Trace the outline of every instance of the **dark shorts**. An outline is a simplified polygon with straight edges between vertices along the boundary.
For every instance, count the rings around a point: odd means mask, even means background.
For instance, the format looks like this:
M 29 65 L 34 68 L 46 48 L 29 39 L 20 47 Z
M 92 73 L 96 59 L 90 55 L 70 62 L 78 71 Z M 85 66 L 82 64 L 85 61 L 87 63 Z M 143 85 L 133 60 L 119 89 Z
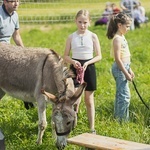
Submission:
M 96 72 L 95 65 L 94 64 L 90 64 L 90 66 L 89 64 L 85 72 L 84 76 L 84 80 L 87 84 L 86 88 L 84 89 L 87 91 L 93 91 L 97 89 L 96 82 Z M 77 82 L 76 78 L 73 78 L 74 83 L 75 87 L 79 87 L 80 84 Z M 83 67 L 83 64 L 87 61 L 89 60 L 81 60 L 73 59 L 79 61 Z M 76 69 L 72 66 L 74 65 L 71 65 L 70 68 L 75 74 L 76 76 L 77 74 L 76 73 Z

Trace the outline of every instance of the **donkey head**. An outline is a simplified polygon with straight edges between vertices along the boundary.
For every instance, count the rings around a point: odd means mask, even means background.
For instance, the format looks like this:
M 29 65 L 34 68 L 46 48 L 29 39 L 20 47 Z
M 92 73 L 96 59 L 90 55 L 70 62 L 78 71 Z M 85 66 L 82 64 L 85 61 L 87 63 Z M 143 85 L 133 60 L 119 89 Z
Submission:
M 54 102 L 52 116 L 52 120 L 54 124 L 55 130 L 57 136 L 57 140 L 56 145 L 59 150 L 65 149 L 64 148 L 67 144 L 67 138 L 69 134 L 75 126 L 77 120 L 76 113 L 73 108 L 73 105 L 81 95 L 86 85 L 86 83 L 82 83 L 84 84 L 81 84 L 76 92 L 73 91 L 66 88 L 65 94 L 63 96 L 59 97 L 56 96 L 45 91 L 43 91 L 43 95 L 44 93 L 48 98 L 49 99 Z

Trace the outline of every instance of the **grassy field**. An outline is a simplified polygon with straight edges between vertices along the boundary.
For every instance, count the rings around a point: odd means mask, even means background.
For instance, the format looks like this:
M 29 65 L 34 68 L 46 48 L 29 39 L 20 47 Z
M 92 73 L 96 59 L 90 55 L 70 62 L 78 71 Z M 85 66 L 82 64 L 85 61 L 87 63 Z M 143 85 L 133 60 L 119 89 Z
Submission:
M 61 1 L 57 3 L 25 3 L 21 3 L 20 7 L 18 10 L 20 16 L 34 16 L 39 15 L 43 16 L 47 15 L 54 16 L 65 15 L 70 14 L 68 15 L 73 15 L 80 9 L 88 9 L 92 14 L 97 13 L 102 13 L 104 10 L 106 2 L 108 2 L 107 0 L 96 1 L 83 3 L 81 1 L 77 0 L 74 2 L 70 3 L 70 1 L 66 1 L 66 0 L 62 2 Z M 148 13 L 150 10 L 150 1 L 146 0 L 142 0 L 141 2 L 142 4 L 145 8 Z M 119 2 L 121 1 L 113 0 L 109 0 L 109 2 L 113 2 L 119 7 Z
M 101 45 L 102 53 L 103 57 L 102 61 L 96 64 L 97 70 L 98 88 L 95 93 L 96 113 L 96 126 L 97 134 L 129 140 L 137 142 L 145 143 L 150 144 L 150 113 L 145 107 L 139 99 L 134 89 L 132 84 L 130 84 L 131 92 L 132 96 L 130 108 L 130 113 L 131 119 L 130 123 L 121 125 L 114 121 L 113 116 L 113 106 L 115 90 L 115 86 L 113 78 L 110 71 L 111 65 L 113 60 L 111 59 L 109 54 L 110 48 L 110 41 L 105 37 L 106 32 L 106 28 L 98 26 L 94 28 L 93 24 L 89 29 L 94 32 L 98 35 Z M 55 149 L 55 143 L 51 133 L 50 117 L 51 111 L 51 105 L 48 105 L 47 110 L 47 114 L 48 126 L 44 136 L 43 143 L 41 146 L 37 146 L 35 143 L 37 135 L 37 109 L 25 110 L 23 103 L 19 100 L 13 99 L 7 95 L 6 95 L 0 103 L 0 127 L 3 131 L 5 135 L 6 141 L 6 150 L 44 150 Z M 135 81 L 140 92 L 140 93 L 148 105 L 150 106 L 150 98 L 149 94 L 150 88 L 150 82 L 149 77 L 150 71 L 149 67 L 150 59 L 150 45 L 149 41 L 150 29 L 149 23 L 147 26 L 143 25 L 141 29 L 134 30 L 129 32 L 126 36 L 128 40 L 132 55 L 132 64 L 131 66 L 134 71 L 136 75 Z M 42 26 L 43 25 L 32 26 L 28 26 L 22 25 L 22 29 L 21 34 L 26 47 L 46 47 L 51 48 L 55 50 L 61 55 L 63 54 L 66 39 L 69 34 L 76 30 L 75 24 L 71 23 L 69 24 L 57 24 Z M 74 136 L 84 132 L 88 132 L 88 125 L 84 103 L 82 102 L 81 104 L 78 122 L 78 126 L 76 128 L 71 134 L 70 136 Z M 78 150 L 83 149 L 77 146 L 69 145 L 65 148 L 69 150 L 73 149 Z
M 94 27 L 94 22 L 93 20 L 90 30 L 94 32 L 98 35 L 101 45 L 102 55 L 103 57 L 101 61 L 96 64 L 97 70 L 98 89 L 95 93 L 96 113 L 96 128 L 97 134 L 112 137 L 133 141 L 143 143 L 150 144 L 150 113 L 142 103 L 136 93 L 132 84 L 130 83 L 131 94 L 130 115 L 130 121 L 128 124 L 124 124 L 120 125 L 113 119 L 113 107 L 115 91 L 115 84 L 114 80 L 110 71 L 111 65 L 113 61 L 110 57 L 110 42 L 106 37 L 106 26 L 100 26 Z M 43 145 L 37 146 L 35 142 L 37 137 L 37 125 L 38 121 L 37 112 L 37 108 L 32 109 L 28 110 L 25 109 L 22 101 L 18 100 L 6 95 L 0 102 L 0 128 L 3 132 L 5 136 L 6 146 L 6 150 L 55 150 L 55 141 L 52 135 L 51 120 L 51 105 L 47 105 L 47 117 L 48 125 L 45 134 L 43 138 Z M 131 66 L 135 73 L 136 77 L 135 82 L 140 93 L 144 100 L 150 108 L 150 93 L 149 95 L 150 87 L 150 66 L 149 68 L 150 60 L 150 44 L 149 40 L 150 34 L 150 24 L 143 24 L 141 28 L 129 32 L 126 36 L 128 41 L 132 56 L 132 62 Z M 74 23 L 65 23 L 67 24 L 37 25 L 25 25 L 21 24 L 21 33 L 25 46 L 30 47 L 47 47 L 55 50 L 61 55 L 63 55 L 66 40 L 69 34 L 75 31 L 76 27 Z M 71 132 L 70 137 L 89 131 L 88 124 L 84 102 L 82 100 L 79 113 L 78 124 L 74 131 Z M 68 145 L 65 150 L 83 150 L 84 148 L 77 146 L 72 145 Z M 142 0 L 143 3 L 146 0 Z

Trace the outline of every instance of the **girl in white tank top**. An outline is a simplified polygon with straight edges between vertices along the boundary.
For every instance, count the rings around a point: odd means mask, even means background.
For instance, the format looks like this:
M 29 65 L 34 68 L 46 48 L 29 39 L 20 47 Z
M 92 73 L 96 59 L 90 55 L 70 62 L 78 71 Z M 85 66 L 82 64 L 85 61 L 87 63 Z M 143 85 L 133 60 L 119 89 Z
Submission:
M 71 66 L 75 72 L 82 67 L 85 71 L 84 76 L 84 81 L 87 82 L 87 86 L 85 90 L 84 97 L 86 105 L 87 110 L 87 114 L 90 126 L 90 132 L 95 133 L 95 115 L 94 96 L 94 90 L 96 90 L 96 75 L 94 63 L 100 61 L 102 57 L 101 54 L 100 44 L 98 38 L 96 34 L 88 30 L 88 26 L 90 25 L 90 19 L 89 12 L 86 10 L 80 10 L 76 15 L 75 21 L 77 26 L 77 31 L 71 34 L 68 38 L 66 42 L 66 46 L 64 54 L 64 59 L 66 62 L 71 64 Z M 75 109 L 78 114 L 79 105 L 81 100 L 81 97 L 76 105 L 75 103 Z M 71 51 L 72 52 L 72 56 L 70 56 Z

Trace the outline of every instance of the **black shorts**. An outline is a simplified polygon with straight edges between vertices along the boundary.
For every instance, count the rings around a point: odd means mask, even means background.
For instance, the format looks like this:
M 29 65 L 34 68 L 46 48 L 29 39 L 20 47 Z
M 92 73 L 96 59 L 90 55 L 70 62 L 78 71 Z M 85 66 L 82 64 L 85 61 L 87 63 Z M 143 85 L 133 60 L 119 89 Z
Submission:
M 84 76 L 84 80 L 87 84 L 86 89 L 85 87 L 85 91 L 93 91 L 97 89 L 96 80 L 96 72 L 95 65 L 93 64 L 89 64 L 91 65 L 88 65 L 85 71 Z M 74 83 L 75 87 L 79 87 L 80 83 L 77 82 L 76 78 L 73 78 Z M 77 75 L 76 70 L 72 64 L 70 67 L 70 68 L 75 74 L 76 75 Z M 89 60 L 81 60 L 73 59 L 79 61 L 83 67 L 83 64 L 87 61 Z

